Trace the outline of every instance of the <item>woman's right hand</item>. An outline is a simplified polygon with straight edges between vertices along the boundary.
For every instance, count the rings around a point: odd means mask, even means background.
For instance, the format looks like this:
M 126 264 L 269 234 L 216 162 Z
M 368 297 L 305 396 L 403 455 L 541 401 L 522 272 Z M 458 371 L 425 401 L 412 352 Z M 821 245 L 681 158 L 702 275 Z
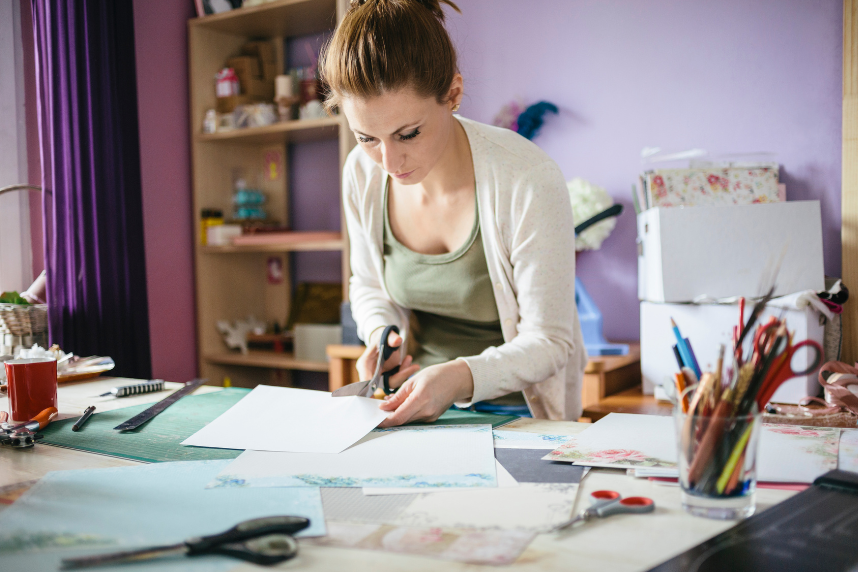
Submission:
M 382 372 L 388 371 L 400 364 L 400 369 L 398 373 L 390 377 L 389 384 L 391 388 L 397 388 L 420 369 L 419 365 L 412 363 L 412 358 L 409 354 L 400 362 L 402 338 L 397 332 L 390 332 L 388 339 L 388 345 L 396 349 L 383 365 Z M 371 336 L 368 346 L 357 361 L 356 365 L 361 381 L 371 380 L 374 375 L 378 359 L 378 349 L 380 338 L 384 328 L 378 328 Z

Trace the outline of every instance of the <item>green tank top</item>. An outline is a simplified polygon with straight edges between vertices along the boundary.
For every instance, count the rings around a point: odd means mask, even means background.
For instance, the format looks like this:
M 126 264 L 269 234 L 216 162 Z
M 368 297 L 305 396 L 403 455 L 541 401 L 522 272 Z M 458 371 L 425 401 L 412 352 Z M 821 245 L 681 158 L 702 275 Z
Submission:
M 387 289 L 394 302 L 411 310 L 407 351 L 422 368 L 462 357 L 477 355 L 489 347 L 504 344 L 501 326 L 480 232 L 478 204 L 473 229 L 464 244 L 454 252 L 436 255 L 430 255 L 414 252 L 398 241 L 391 230 L 388 212 L 388 184 L 384 190 L 384 278 Z

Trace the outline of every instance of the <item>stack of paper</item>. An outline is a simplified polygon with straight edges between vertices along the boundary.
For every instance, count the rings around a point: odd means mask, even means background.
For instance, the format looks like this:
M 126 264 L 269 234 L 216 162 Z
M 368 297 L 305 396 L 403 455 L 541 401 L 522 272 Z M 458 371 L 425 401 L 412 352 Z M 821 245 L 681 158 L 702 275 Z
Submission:
M 312 525 L 298 536 L 324 536 L 326 531 L 319 488 L 287 488 L 276 490 L 206 490 L 205 485 L 231 461 L 214 461 L 175 462 L 116 468 L 53 472 L 48 474 L 14 503 L 0 514 L 0 558 L 3 570 L 57 570 L 61 558 L 177 543 L 191 537 L 223 532 L 244 520 L 277 515 L 303 516 L 310 519 Z M 235 565 L 235 560 L 219 557 L 162 559 L 154 568 L 158 570 L 227 570 Z
M 350 448 L 337 455 L 254 451 L 245 451 L 222 472 L 210 486 L 215 487 L 287 487 L 291 486 L 330 487 L 409 487 L 428 489 L 439 487 L 496 487 L 497 483 L 490 425 L 467 425 L 384 429 L 373 431 Z

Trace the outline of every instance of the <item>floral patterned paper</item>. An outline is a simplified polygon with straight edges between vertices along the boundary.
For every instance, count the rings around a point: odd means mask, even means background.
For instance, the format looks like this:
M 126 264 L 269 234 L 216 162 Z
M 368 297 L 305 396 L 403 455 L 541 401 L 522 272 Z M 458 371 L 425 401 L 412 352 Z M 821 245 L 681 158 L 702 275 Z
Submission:
M 751 167 L 676 169 L 661 169 L 648 173 L 646 177 L 648 195 L 650 207 L 740 205 L 779 202 L 785 201 L 778 188 L 778 168 L 777 164 L 763 166 Z

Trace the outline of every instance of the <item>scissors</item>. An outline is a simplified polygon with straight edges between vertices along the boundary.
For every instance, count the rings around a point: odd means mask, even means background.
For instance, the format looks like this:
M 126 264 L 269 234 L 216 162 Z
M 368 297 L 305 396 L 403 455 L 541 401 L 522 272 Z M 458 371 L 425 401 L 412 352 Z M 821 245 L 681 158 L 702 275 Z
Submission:
M 332 397 L 355 396 L 372 397 L 379 386 L 381 384 L 385 393 L 388 395 L 396 391 L 389 386 L 389 377 L 399 372 L 400 366 L 398 365 L 386 372 L 382 372 L 382 368 L 385 362 L 398 348 L 391 347 L 388 343 L 388 339 L 391 332 L 395 332 L 399 335 L 399 328 L 394 325 L 389 325 L 384 328 L 379 344 L 377 366 L 373 377 L 369 380 L 355 383 L 347 385 L 333 392 Z
M 62 569 L 74 569 L 141 561 L 168 556 L 226 555 L 260 565 L 272 565 L 289 559 L 297 555 L 298 545 L 292 535 L 309 526 L 310 522 L 308 518 L 292 516 L 274 516 L 254 519 L 245 521 L 222 533 L 201 537 L 195 537 L 174 545 L 159 546 L 129 551 L 75 558 L 62 559 Z
M 654 512 L 655 504 L 652 499 L 645 497 L 634 497 L 622 498 L 618 492 L 607 490 L 594 491 L 589 496 L 590 506 L 582 511 L 575 517 L 555 527 L 552 531 L 559 531 L 580 522 L 584 522 L 595 517 L 602 518 L 616 514 L 640 514 Z
M 775 359 L 770 368 L 759 392 L 757 402 L 761 408 L 767 404 L 779 386 L 789 379 L 810 374 L 816 370 L 821 364 L 823 352 L 822 347 L 817 342 L 810 340 L 805 340 L 794 345 L 792 343 L 792 334 L 786 334 L 786 347 Z M 775 322 L 766 325 L 759 329 L 754 340 L 754 349 L 758 355 L 763 356 L 774 344 L 778 335 L 778 330 L 781 326 L 781 322 Z M 805 370 L 795 371 L 792 367 L 792 361 L 796 352 L 804 346 L 813 353 L 813 361 Z

